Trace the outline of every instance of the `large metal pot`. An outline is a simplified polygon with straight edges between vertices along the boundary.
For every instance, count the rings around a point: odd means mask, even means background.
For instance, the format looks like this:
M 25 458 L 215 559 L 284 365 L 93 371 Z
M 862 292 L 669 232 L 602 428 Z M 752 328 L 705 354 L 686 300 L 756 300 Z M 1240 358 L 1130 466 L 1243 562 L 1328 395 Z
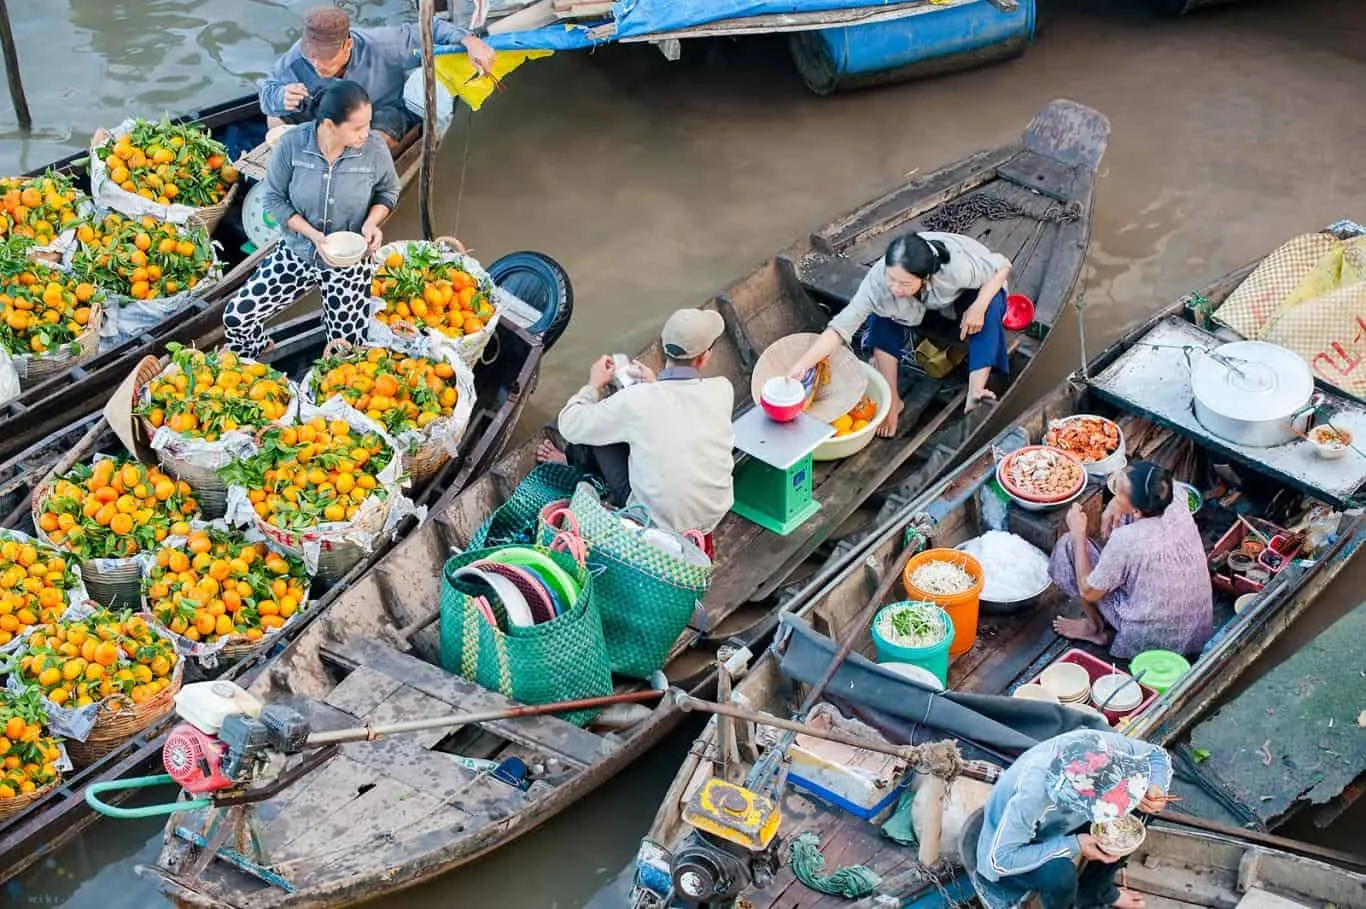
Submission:
M 1274 447 L 1297 439 L 1293 421 L 1309 407 L 1314 389 L 1313 377 L 1309 365 L 1297 354 L 1283 347 L 1260 341 L 1241 341 L 1226 344 L 1198 356 L 1192 367 L 1192 388 L 1195 414 L 1200 423 L 1214 435 L 1238 445 L 1252 447 Z

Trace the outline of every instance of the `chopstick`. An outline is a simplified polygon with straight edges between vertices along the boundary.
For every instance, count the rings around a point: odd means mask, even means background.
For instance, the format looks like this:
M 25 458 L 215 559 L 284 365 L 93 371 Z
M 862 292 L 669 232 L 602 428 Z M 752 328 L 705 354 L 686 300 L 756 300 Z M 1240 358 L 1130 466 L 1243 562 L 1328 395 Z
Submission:
M 1270 550 L 1271 544 L 1270 539 L 1259 530 L 1249 521 L 1243 516 L 1239 514 L 1239 521 L 1251 532 Z

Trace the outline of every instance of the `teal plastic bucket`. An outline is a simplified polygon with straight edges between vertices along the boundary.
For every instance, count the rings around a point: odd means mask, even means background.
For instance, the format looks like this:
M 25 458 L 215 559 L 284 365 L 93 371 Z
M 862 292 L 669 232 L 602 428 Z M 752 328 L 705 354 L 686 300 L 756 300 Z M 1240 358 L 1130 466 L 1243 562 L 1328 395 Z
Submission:
M 949 653 L 955 632 L 952 620 L 946 612 L 935 604 L 926 601 L 919 604 L 931 607 L 938 613 L 944 625 L 946 633 L 942 641 L 928 647 L 909 647 L 897 644 L 884 638 L 879 630 L 882 618 L 885 614 L 900 607 L 914 604 L 919 601 L 902 601 L 883 607 L 875 616 L 870 630 L 878 662 L 901 662 L 917 665 L 931 672 L 947 687 L 950 660 Z

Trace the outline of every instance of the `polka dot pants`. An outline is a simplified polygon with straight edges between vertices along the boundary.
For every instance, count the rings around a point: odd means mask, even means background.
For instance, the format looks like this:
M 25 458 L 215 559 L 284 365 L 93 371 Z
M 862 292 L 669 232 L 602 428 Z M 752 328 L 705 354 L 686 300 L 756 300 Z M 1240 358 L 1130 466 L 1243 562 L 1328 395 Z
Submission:
M 363 343 L 366 335 L 374 266 L 369 262 L 347 269 L 336 269 L 307 262 L 279 242 L 226 307 L 223 319 L 228 348 L 242 356 L 256 357 L 269 346 L 265 325 L 270 318 L 289 307 L 303 294 L 314 287 L 321 287 L 323 319 L 327 340 L 341 339 L 356 345 Z

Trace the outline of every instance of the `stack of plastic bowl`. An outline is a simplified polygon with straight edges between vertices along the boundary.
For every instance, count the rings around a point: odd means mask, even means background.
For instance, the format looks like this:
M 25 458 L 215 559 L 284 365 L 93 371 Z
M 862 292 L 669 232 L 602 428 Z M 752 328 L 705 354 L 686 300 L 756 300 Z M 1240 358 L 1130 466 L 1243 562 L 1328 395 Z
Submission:
M 1011 695 L 1016 698 L 1056 704 L 1060 703 L 1056 696 L 1042 685 L 1035 683 L 1030 683 L 1019 686 Z
M 1090 676 L 1084 667 L 1072 662 L 1057 662 L 1044 669 L 1039 678 L 1038 684 L 1052 693 L 1060 703 L 1067 705 L 1085 704 L 1091 692 Z

